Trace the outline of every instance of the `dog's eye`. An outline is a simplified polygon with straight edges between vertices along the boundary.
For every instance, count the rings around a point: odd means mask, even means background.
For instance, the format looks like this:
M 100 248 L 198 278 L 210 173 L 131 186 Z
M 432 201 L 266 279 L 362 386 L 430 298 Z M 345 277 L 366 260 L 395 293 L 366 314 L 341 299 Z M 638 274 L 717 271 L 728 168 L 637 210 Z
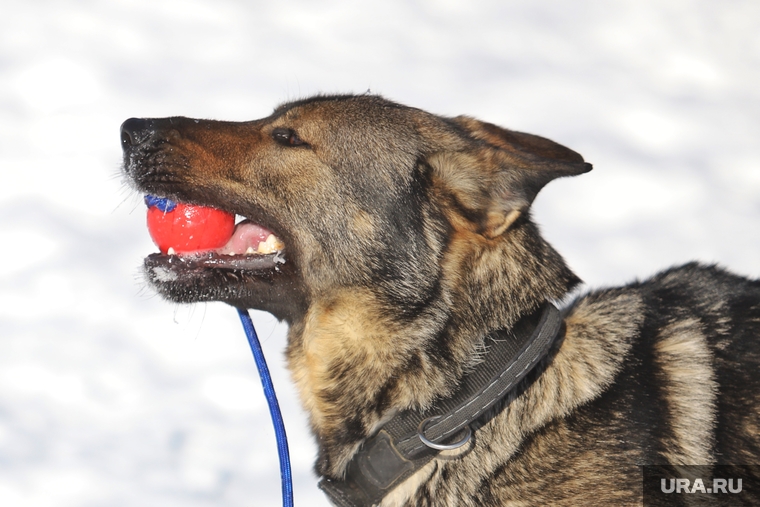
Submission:
M 274 140 L 283 145 L 288 146 L 301 146 L 306 144 L 292 129 L 284 128 L 277 128 L 272 131 L 272 136 Z

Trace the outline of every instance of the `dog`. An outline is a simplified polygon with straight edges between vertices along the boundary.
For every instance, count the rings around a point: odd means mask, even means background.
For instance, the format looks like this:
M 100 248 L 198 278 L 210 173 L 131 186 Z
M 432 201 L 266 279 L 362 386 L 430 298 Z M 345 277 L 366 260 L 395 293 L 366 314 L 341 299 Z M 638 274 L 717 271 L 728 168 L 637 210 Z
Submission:
M 620 287 L 575 294 L 579 279 L 540 234 L 529 208 L 543 186 L 556 178 L 579 175 L 592 169 L 580 154 L 545 138 L 505 129 L 470 117 L 441 117 L 370 94 L 319 96 L 283 104 L 262 120 L 236 123 L 183 118 L 129 119 L 121 127 L 125 177 L 141 192 L 217 208 L 246 217 L 244 223 L 273 234 L 282 248 L 275 252 L 212 251 L 178 255 L 153 254 L 144 261 L 148 281 L 164 298 L 177 302 L 223 301 L 236 307 L 266 310 L 289 324 L 286 359 L 319 449 L 315 470 L 332 502 L 341 506 L 599 506 L 643 504 L 642 466 L 753 465 L 760 459 L 760 282 L 736 276 L 719 267 L 690 263 Z M 460 417 L 460 421 L 444 431 L 444 421 Z

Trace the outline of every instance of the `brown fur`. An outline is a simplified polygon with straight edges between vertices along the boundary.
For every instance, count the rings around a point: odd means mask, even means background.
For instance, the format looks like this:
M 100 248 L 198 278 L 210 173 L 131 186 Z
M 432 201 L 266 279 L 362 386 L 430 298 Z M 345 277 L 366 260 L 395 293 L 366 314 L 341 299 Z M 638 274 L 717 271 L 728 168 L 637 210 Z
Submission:
M 529 206 L 542 187 L 554 178 L 590 171 L 580 155 L 547 139 L 508 130 L 467 117 L 443 118 L 373 96 L 317 97 L 280 106 L 269 118 L 241 124 L 183 119 L 129 120 L 123 128 L 125 171 L 141 191 L 220 208 L 248 217 L 274 231 L 285 242 L 285 264 L 269 270 L 243 270 L 221 267 L 186 270 L 161 260 L 146 261 L 149 279 L 162 295 L 179 302 L 221 300 L 237 306 L 268 310 L 290 324 L 286 358 L 319 445 L 318 475 L 340 478 L 360 444 L 399 410 L 428 407 L 454 390 L 460 378 L 487 350 L 484 338 L 491 331 L 506 328 L 547 300 L 563 301 L 579 281 L 530 220 Z M 638 505 L 642 494 L 640 465 L 655 463 L 693 464 L 746 463 L 760 456 L 757 367 L 760 363 L 760 285 L 711 267 L 687 265 L 644 282 L 582 296 L 565 309 L 563 338 L 542 372 L 486 416 L 466 452 L 444 453 L 391 492 L 382 503 L 385 507 L 408 505 L 494 506 L 499 505 Z

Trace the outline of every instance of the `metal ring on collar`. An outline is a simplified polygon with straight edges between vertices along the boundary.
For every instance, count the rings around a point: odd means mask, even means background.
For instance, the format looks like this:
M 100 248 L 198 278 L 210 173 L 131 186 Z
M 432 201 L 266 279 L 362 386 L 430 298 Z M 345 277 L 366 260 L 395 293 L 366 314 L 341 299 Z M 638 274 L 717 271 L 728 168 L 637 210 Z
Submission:
M 468 443 L 472 435 L 472 431 L 469 425 L 465 426 L 466 434 L 461 440 L 452 444 L 439 444 L 431 441 L 425 437 L 424 433 L 426 425 L 436 419 L 442 418 L 439 416 L 432 416 L 421 421 L 418 427 L 418 435 L 421 441 L 427 446 L 433 449 L 440 450 L 453 450 L 461 447 Z

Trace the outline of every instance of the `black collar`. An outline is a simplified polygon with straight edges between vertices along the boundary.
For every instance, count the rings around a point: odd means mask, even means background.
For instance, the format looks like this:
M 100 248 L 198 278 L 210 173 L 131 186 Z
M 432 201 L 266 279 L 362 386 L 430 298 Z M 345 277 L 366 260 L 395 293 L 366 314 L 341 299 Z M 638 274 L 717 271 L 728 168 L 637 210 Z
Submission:
M 553 304 L 547 302 L 537 310 L 524 317 L 510 330 L 499 330 L 486 337 L 487 350 L 483 361 L 464 376 L 456 392 L 447 398 L 438 400 L 433 407 L 424 412 L 410 410 L 399 413 L 383 426 L 377 434 L 367 440 L 348 464 L 345 480 L 321 479 L 319 486 L 336 506 L 343 507 L 366 507 L 378 505 L 391 490 L 434 458 L 442 448 L 455 448 L 466 443 L 472 431 L 471 426 L 486 412 L 516 388 L 520 382 L 548 353 L 559 333 L 561 325 L 560 313 Z

